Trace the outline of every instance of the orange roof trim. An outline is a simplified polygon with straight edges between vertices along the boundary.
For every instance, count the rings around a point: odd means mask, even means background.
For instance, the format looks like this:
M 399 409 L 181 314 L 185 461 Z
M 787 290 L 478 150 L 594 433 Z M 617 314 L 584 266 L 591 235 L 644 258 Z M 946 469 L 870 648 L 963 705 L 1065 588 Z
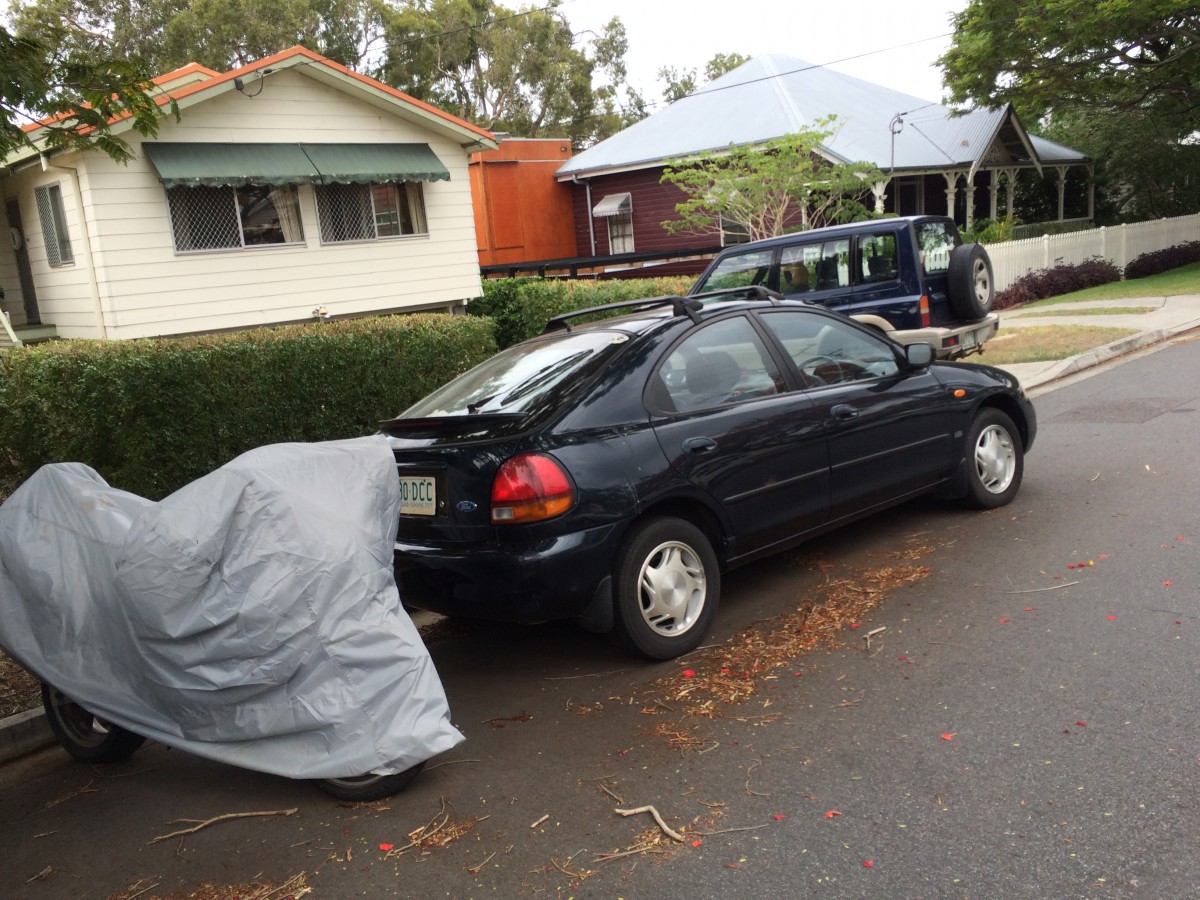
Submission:
M 300 57 L 327 67 L 352 79 L 369 88 L 380 91 L 490 141 L 497 141 L 493 133 L 367 76 L 363 75 L 318 54 L 300 45 L 291 48 L 230 71 L 219 73 L 194 62 L 153 79 L 155 85 L 167 83 L 189 74 L 201 73 L 212 77 L 176 90 L 166 91 L 155 100 L 159 106 L 204 92 L 228 83 L 241 76 Z M 23 131 L 30 132 L 70 117 L 70 113 L 65 113 L 22 126 Z M 109 119 L 109 125 L 130 117 L 127 112 Z

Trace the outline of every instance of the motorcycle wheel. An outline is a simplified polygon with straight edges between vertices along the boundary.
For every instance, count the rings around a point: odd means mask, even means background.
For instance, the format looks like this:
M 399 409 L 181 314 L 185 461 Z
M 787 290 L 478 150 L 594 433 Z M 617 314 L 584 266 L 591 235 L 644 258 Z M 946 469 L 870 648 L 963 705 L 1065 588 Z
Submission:
M 353 802 L 368 802 L 388 797 L 404 789 L 424 768 L 425 763 L 421 762 L 406 770 L 390 775 L 377 775 L 371 774 L 342 778 L 318 779 L 315 784 L 324 792 L 338 799 Z
M 42 683 L 42 699 L 48 723 L 59 742 L 69 754 L 80 761 L 96 763 L 112 763 L 124 761 L 144 743 L 145 738 L 90 713 L 50 684 Z

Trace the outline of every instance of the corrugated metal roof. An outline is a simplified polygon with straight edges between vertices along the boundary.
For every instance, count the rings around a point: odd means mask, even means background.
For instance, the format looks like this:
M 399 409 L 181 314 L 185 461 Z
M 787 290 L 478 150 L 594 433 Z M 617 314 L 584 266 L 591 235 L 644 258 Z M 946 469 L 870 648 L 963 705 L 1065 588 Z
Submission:
M 835 113 L 837 132 L 822 147 L 831 157 L 843 161 L 869 161 L 884 170 L 922 170 L 979 164 L 996 142 L 1029 158 L 1029 149 L 1046 150 L 1054 161 L 1085 162 L 1084 154 L 1028 136 L 1009 107 L 953 115 L 949 108 L 787 56 L 770 55 L 754 58 L 696 92 L 569 159 L 557 172 L 559 179 L 623 169 L 644 167 L 710 150 L 767 141 L 812 125 L 816 120 Z M 902 113 L 903 126 L 892 141 L 891 121 Z

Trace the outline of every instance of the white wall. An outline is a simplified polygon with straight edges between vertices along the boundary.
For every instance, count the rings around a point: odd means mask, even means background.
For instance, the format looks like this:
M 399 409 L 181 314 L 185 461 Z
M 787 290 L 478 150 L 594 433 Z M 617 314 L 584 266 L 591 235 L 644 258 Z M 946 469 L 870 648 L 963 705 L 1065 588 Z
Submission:
M 422 183 L 429 235 L 350 244 L 321 246 L 312 186 L 299 188 L 306 245 L 181 254 L 174 251 L 165 191 L 134 134 L 128 138 L 138 157 L 122 166 L 97 153 L 63 161 L 79 167 L 78 188 L 87 217 L 98 296 L 92 297 L 73 173 L 54 169 L 22 176 L 21 197 L 43 321 L 56 325 L 61 337 L 135 338 L 254 326 L 312 318 L 313 308 L 323 306 L 334 316 L 449 304 L 481 295 L 466 153 L 459 144 L 289 69 L 270 75 L 254 98 L 232 91 L 183 111 L 182 121 L 165 120 L 158 135 L 161 141 L 234 142 L 426 142 L 450 172 L 451 181 Z M 57 269 L 48 268 L 32 191 L 36 185 L 60 180 L 77 263 Z M 100 329 L 98 307 L 103 309 L 104 328 Z

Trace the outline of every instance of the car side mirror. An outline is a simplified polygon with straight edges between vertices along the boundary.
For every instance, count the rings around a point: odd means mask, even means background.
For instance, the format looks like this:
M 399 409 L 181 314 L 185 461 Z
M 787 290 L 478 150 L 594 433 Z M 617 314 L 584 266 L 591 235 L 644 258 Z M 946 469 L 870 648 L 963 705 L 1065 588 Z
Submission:
M 931 344 L 923 342 L 905 345 L 905 354 L 908 365 L 911 369 L 918 370 L 928 368 L 934 360 L 934 349 Z

